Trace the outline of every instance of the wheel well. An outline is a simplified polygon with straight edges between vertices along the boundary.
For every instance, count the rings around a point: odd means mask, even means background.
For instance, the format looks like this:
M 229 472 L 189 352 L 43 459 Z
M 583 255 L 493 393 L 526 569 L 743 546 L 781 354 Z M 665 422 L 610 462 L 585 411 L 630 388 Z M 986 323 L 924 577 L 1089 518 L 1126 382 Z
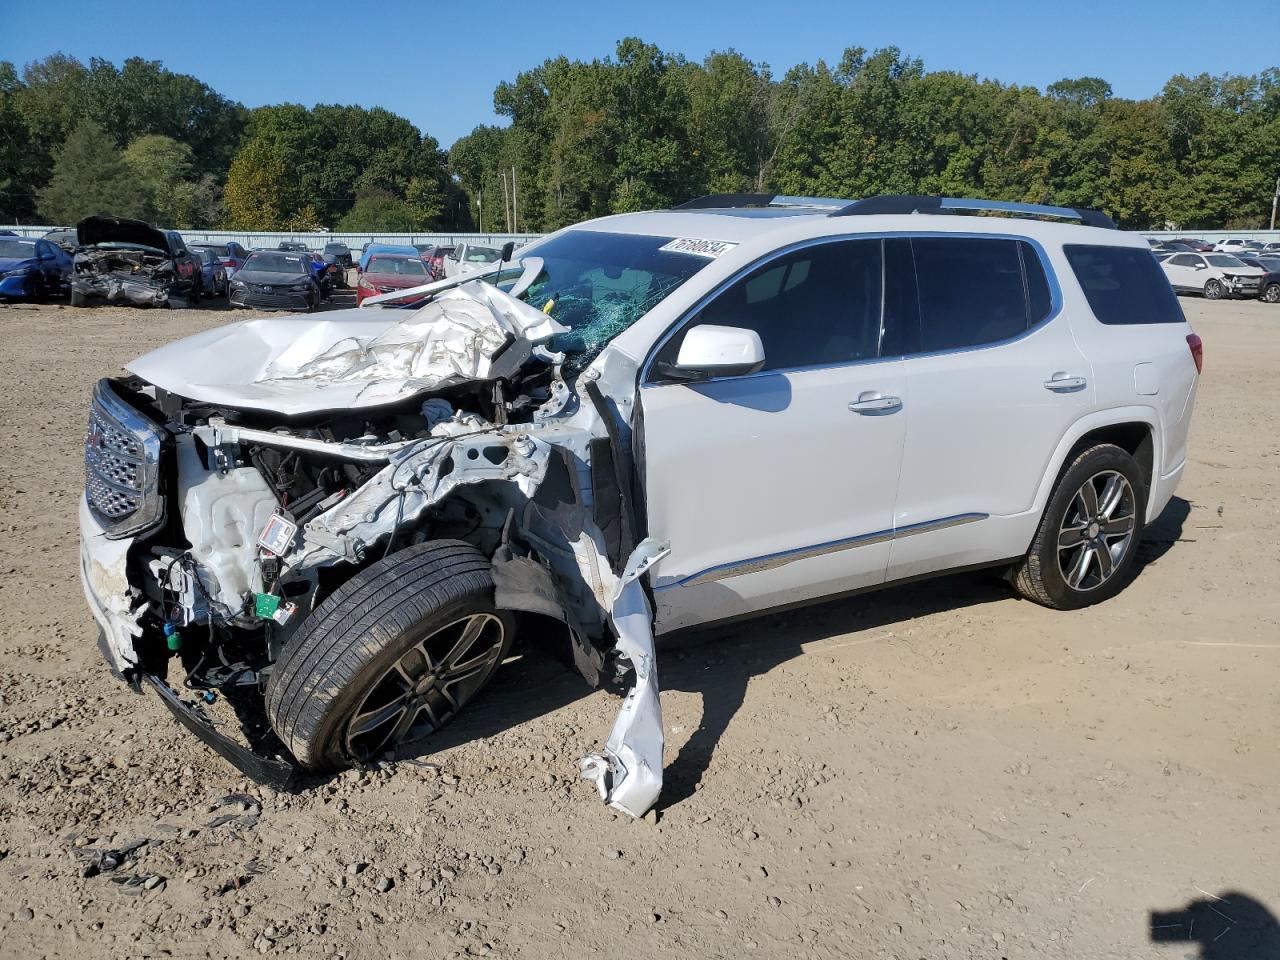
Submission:
M 1109 443 L 1119 447 L 1135 458 L 1141 471 L 1148 493 L 1152 484 L 1154 464 L 1154 446 L 1152 430 L 1149 424 L 1141 422 L 1129 422 L 1104 426 L 1091 431 L 1082 436 L 1076 443 L 1065 459 L 1064 466 L 1071 463 L 1079 452 L 1091 446 L 1101 443 Z

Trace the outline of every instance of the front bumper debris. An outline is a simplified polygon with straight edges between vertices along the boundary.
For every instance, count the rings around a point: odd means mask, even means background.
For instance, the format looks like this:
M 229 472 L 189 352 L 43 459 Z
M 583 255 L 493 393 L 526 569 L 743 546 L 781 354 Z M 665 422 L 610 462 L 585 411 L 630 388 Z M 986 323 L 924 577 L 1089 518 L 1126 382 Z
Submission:
M 154 675 L 144 673 L 144 678 L 180 723 L 238 769 L 259 783 L 278 789 L 284 789 L 290 784 L 296 769 L 292 763 L 276 758 L 264 757 L 219 732 L 211 721 L 197 707 L 182 700 L 174 690 Z
M 664 737 L 656 665 L 651 606 L 640 579 L 647 570 L 670 552 L 669 544 L 650 538 L 640 543 L 632 553 L 614 589 L 611 619 L 618 637 L 615 649 L 620 657 L 630 662 L 635 672 L 635 684 L 627 695 L 602 753 L 588 755 L 579 762 L 582 776 L 596 784 L 602 799 L 612 807 L 634 817 L 642 817 L 656 802 L 662 788 Z
M 81 581 L 87 603 L 102 632 L 113 672 L 122 677 L 137 668 L 137 657 L 133 642 L 142 632 L 135 606 L 138 599 L 128 580 L 127 557 L 135 538 L 107 539 L 104 530 L 92 513 L 86 498 L 82 496 L 79 507 Z
M 125 303 L 142 306 L 164 306 L 169 302 L 170 288 L 168 283 L 156 283 L 143 278 L 136 278 L 114 275 L 76 276 L 72 283 L 72 291 L 82 296 L 100 298 L 109 303 Z

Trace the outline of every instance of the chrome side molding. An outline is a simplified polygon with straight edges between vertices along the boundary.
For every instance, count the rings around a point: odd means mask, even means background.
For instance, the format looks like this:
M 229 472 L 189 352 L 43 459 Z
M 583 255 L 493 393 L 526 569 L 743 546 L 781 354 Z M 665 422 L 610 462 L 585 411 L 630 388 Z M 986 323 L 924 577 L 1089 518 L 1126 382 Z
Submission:
M 987 519 L 989 515 L 985 513 L 965 513 L 888 530 L 845 538 L 748 559 L 718 565 L 680 579 L 654 586 L 655 591 L 696 585 L 769 570 L 795 561 L 817 557 L 845 550 L 912 536 Z

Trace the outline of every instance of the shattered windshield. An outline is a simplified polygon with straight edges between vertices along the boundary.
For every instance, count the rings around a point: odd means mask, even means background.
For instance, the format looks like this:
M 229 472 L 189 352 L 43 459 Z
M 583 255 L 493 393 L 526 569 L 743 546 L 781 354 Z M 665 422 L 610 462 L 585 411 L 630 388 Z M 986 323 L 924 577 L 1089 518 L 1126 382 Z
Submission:
M 706 257 L 662 250 L 673 238 L 572 230 L 538 245 L 529 252 L 543 261 L 543 270 L 520 299 L 545 312 L 569 330 L 553 338 L 550 348 L 567 354 L 564 368 L 566 375 L 576 374 L 590 364 L 606 344 L 673 292 L 680 285 L 712 260 Z M 509 290 L 519 272 L 498 278 L 498 287 Z
M 28 259 L 35 257 L 35 240 L 13 239 L 12 238 L 0 239 L 0 258 L 13 259 Z

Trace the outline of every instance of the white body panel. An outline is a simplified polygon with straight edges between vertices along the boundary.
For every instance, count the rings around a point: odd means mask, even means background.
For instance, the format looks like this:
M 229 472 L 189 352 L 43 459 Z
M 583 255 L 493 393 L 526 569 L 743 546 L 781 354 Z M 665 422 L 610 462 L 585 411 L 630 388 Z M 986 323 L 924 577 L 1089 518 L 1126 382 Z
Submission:
M 905 388 L 902 362 L 896 360 L 795 372 L 762 374 L 695 385 L 671 384 L 644 387 L 641 392 L 645 434 L 645 465 L 649 528 L 670 542 L 671 550 L 653 581 L 659 630 L 669 630 L 880 583 L 884 578 L 905 423 L 902 412 L 865 417 L 848 409 L 866 391 L 901 396 Z M 773 566 L 779 554 L 816 547 L 812 556 Z M 862 543 L 840 543 L 866 537 Z
M 908 527 L 958 515 L 981 514 L 994 519 L 1025 515 L 1031 510 L 1039 482 L 1049 468 L 1059 438 L 1093 407 L 1094 390 L 1088 361 L 1075 343 L 1067 317 L 1061 312 L 1024 337 L 1008 343 L 905 360 L 911 399 L 907 412 L 907 434 L 895 511 L 895 526 Z M 999 524 L 987 519 L 971 525 L 948 528 L 894 541 L 888 579 L 910 577 L 946 568 L 1014 557 L 1026 551 L 1035 523 Z M 1081 385 L 1050 389 L 1044 384 L 1056 381 Z

